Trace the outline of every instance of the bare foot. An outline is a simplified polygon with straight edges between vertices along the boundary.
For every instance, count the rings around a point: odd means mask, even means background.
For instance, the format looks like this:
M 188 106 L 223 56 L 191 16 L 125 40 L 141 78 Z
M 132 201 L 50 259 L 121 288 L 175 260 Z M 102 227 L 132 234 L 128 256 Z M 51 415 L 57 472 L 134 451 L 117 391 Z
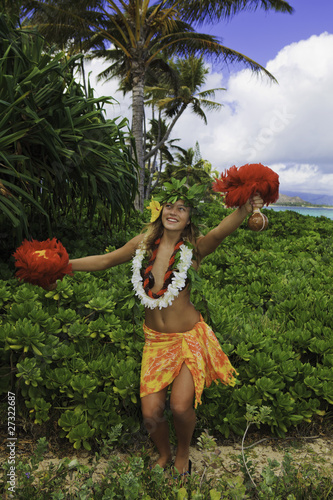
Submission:
M 190 471 L 189 470 L 190 465 L 189 464 L 189 458 L 187 457 L 181 457 L 177 458 L 177 456 L 174 464 L 174 468 L 178 471 L 179 474 L 185 474 Z
M 166 456 L 160 456 L 158 460 L 156 462 L 153 467 L 156 467 L 154 466 L 158 465 L 164 469 L 171 461 L 172 460 L 172 456 L 170 455 Z

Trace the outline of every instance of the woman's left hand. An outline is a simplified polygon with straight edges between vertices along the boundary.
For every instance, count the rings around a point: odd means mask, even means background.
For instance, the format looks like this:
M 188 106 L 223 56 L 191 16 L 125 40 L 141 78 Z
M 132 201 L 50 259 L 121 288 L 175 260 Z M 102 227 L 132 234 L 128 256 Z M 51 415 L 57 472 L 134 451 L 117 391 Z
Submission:
M 261 209 L 263 207 L 264 203 L 264 202 L 259 193 L 256 193 L 252 196 L 251 196 L 244 206 L 245 206 L 247 212 L 250 213 L 255 209 L 257 208 Z

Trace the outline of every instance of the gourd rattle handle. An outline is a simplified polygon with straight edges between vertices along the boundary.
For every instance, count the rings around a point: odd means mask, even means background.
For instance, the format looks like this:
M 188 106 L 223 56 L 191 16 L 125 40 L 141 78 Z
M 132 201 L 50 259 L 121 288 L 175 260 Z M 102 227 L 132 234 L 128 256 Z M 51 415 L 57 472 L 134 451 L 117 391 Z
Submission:
M 260 232 L 264 230 L 268 227 L 268 219 L 266 215 L 262 213 L 261 212 L 259 208 L 255 208 L 252 214 L 248 220 L 248 226 L 251 230 L 256 232 Z

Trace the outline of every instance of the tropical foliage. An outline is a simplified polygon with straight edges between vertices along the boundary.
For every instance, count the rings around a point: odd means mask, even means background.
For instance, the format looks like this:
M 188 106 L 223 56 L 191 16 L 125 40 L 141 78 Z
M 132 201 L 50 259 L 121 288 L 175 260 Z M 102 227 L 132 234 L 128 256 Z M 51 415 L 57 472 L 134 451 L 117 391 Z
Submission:
M 200 270 L 201 281 L 192 292 L 192 300 L 213 328 L 222 346 L 239 373 L 238 384 L 233 388 L 213 384 L 204 390 L 203 403 L 197 410 L 198 430 L 209 429 L 217 435 L 242 434 L 246 427 L 246 405 L 265 406 L 271 410 L 266 424 L 273 434 L 283 436 L 289 431 L 306 423 L 321 423 L 332 410 L 333 396 L 332 285 L 332 221 L 324 218 L 305 217 L 292 212 L 276 213 L 265 209 L 270 221 L 269 229 L 264 233 L 253 233 L 245 226 L 229 237 L 225 244 L 203 261 Z M 120 425 L 119 441 L 133 438 L 133 433 L 144 432 L 140 413 L 139 384 L 141 353 L 144 341 L 142 329 L 143 309 L 136 301 L 130 285 L 130 263 L 98 273 L 78 273 L 60 282 L 56 291 L 47 292 L 32 285 L 19 283 L 13 276 L 13 265 L 3 264 L 0 285 L 0 326 L 1 392 L 5 394 L 9 390 L 17 394 L 17 412 L 26 423 L 31 417 L 37 426 L 45 423 L 70 441 L 77 448 L 90 448 L 94 442 L 99 444 Z M 69 218 L 58 235 L 72 257 L 98 253 L 121 245 L 140 230 L 140 220 L 132 218 L 131 229 L 107 237 L 85 231 L 81 234 Z M 210 228 L 229 212 L 217 201 L 207 205 L 204 223 Z
M 124 86 L 129 85 L 132 91 L 132 130 L 135 140 L 137 157 L 140 168 L 139 190 L 140 200 L 139 208 L 143 209 L 144 189 L 144 146 L 143 133 L 144 111 L 144 89 L 148 71 L 166 70 L 166 58 L 194 56 L 203 56 L 219 61 L 242 62 L 254 71 L 262 71 L 272 77 L 263 67 L 244 55 L 222 45 L 217 38 L 203 33 L 199 33 L 194 29 L 194 24 L 208 19 L 212 21 L 222 18 L 227 18 L 241 10 L 250 7 L 261 7 L 289 13 L 293 10 L 285 0 L 266 0 L 195 2 L 162 0 L 155 2 L 144 0 L 132 1 L 94 0 L 81 2 L 79 11 L 71 0 L 52 1 L 42 0 L 29 0 L 24 3 L 27 13 L 34 14 L 29 22 L 37 25 L 50 41 L 62 42 L 64 46 L 69 39 L 84 41 L 83 50 L 95 50 L 96 56 L 108 59 L 111 64 L 106 72 L 121 78 Z M 75 26 L 74 35 L 69 26 Z
M 201 184 L 208 184 L 217 172 L 212 170 L 212 165 L 207 161 L 202 159 L 198 142 L 197 142 L 194 148 L 189 148 L 186 150 L 178 146 L 174 146 L 175 150 L 179 151 L 175 155 L 174 161 L 172 163 L 168 163 L 159 178 L 161 182 L 167 181 L 168 179 L 175 178 L 179 180 L 186 178 L 186 182 L 188 185 L 192 185 L 196 183 Z
M 23 233 L 33 235 L 32 226 L 37 217 L 39 226 L 41 217 L 54 223 L 61 215 L 71 212 L 79 216 L 83 209 L 87 211 L 90 218 L 96 209 L 106 224 L 114 223 L 122 217 L 123 212 L 130 212 L 136 188 L 136 172 L 129 148 L 125 121 L 118 123 L 104 118 L 102 106 L 109 98 L 94 98 L 92 88 L 87 99 L 82 88 L 75 80 L 73 74 L 79 61 L 78 57 L 67 58 L 63 52 L 55 53 L 48 49 L 41 36 L 35 32 L 13 28 L 2 15 L 0 21 L 0 119 L 0 217 L 3 228 L 7 217 L 16 231 L 18 241 L 22 239 Z
M 174 161 L 173 150 L 175 143 L 181 139 L 171 139 L 164 142 L 157 150 L 156 146 L 166 134 L 168 130 L 168 125 L 159 112 L 159 119 L 153 118 L 150 121 L 150 128 L 146 134 L 145 149 L 147 151 L 155 150 L 155 153 L 149 158 L 145 164 L 145 199 L 149 199 L 151 192 L 159 181 L 162 170 L 167 162 L 171 163 Z
M 208 68 L 204 63 L 203 58 L 190 56 L 186 58 L 168 62 L 173 77 L 161 75 L 155 86 L 145 85 L 145 104 L 152 107 L 153 119 L 151 121 L 151 129 L 146 136 L 151 140 L 146 142 L 146 153 L 144 157 L 144 162 L 148 160 L 149 180 L 145 193 L 145 198 L 149 197 L 152 178 L 156 172 L 153 187 L 157 185 L 161 175 L 162 169 L 166 161 L 171 165 L 174 159 L 169 146 L 184 153 L 184 149 L 174 145 L 175 140 L 167 142 L 176 123 L 187 108 L 200 118 L 207 124 L 207 118 L 204 110 L 217 110 L 221 109 L 221 104 L 214 101 L 216 91 L 225 90 L 220 88 L 201 90 L 206 81 L 206 77 L 209 72 Z M 178 169 L 177 165 L 181 165 L 186 168 L 191 160 L 186 159 L 186 166 L 181 164 L 181 155 L 177 153 L 177 161 L 173 167 L 177 178 L 181 179 L 184 175 L 177 173 Z M 162 178 L 170 179 L 168 174 L 164 170 Z M 158 119 L 154 118 L 156 108 L 158 112 Z M 151 160 L 154 155 L 154 161 Z
M 219 110 L 222 105 L 211 100 L 215 98 L 215 92 L 219 90 L 227 90 L 223 88 L 210 89 L 200 92 L 200 88 L 204 85 L 209 71 L 208 67 L 205 65 L 202 57 L 198 57 L 188 56 L 190 57 L 168 61 L 175 77 L 175 83 L 172 87 L 167 81 L 165 87 L 146 87 L 147 92 L 152 94 L 152 100 L 146 102 L 149 104 L 155 101 L 159 109 L 163 110 L 168 118 L 172 118 L 179 117 L 189 105 L 194 114 L 198 115 L 207 125 L 207 118 L 203 109 L 212 110 Z

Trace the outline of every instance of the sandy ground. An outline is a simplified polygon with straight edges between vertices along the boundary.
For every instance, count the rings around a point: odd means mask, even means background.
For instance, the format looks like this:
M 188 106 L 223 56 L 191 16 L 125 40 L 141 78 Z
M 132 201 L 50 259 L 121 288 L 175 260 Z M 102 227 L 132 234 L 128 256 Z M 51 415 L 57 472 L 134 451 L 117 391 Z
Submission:
M 282 470 L 281 465 L 286 452 L 292 454 L 294 466 L 309 464 L 321 470 L 325 477 L 331 476 L 333 482 L 333 436 L 329 435 L 306 438 L 274 439 L 270 437 L 263 440 L 259 433 L 246 439 L 245 452 L 248 460 L 252 461 L 255 470 L 251 472 L 253 483 L 259 484 L 261 470 L 268 465 L 268 460 L 276 460 L 280 464 L 276 469 L 276 474 L 281 474 Z M 236 478 L 241 474 L 241 441 L 234 442 L 229 441 L 221 445 L 217 445 L 213 452 L 202 451 L 196 446 L 191 446 L 190 455 L 192 462 L 192 473 L 199 474 L 202 481 L 215 477 L 226 476 Z M 68 442 L 62 443 L 51 441 L 48 450 L 39 466 L 39 470 L 48 470 L 51 464 L 54 472 L 57 468 L 58 463 L 65 458 L 76 459 L 80 465 L 86 465 L 94 470 L 92 478 L 97 482 L 104 474 L 108 463 L 109 457 L 100 458 L 96 464 L 95 454 L 80 450 L 76 452 Z M 16 461 L 29 459 L 35 449 L 36 439 L 23 439 L 18 441 Z M 78 490 L 78 478 L 80 483 L 77 470 L 73 469 L 67 476 L 66 489 L 68 493 L 73 494 Z M 112 455 L 116 455 L 121 460 L 125 460 L 132 455 L 139 456 L 142 443 L 136 449 L 127 454 L 122 451 L 112 451 Z M 6 440 L 0 437 L 0 464 L 7 460 L 8 450 L 6 446 Z M 151 465 L 158 458 L 149 439 L 144 445 L 151 458 Z
M 281 464 L 287 451 L 292 455 L 295 465 L 311 464 L 321 469 L 333 477 L 333 436 L 323 436 L 311 438 L 274 439 L 268 438 L 262 442 L 258 441 L 249 438 L 245 444 L 245 452 L 248 459 L 252 461 L 258 476 L 263 468 L 268 465 L 268 460 L 276 460 Z M 217 446 L 213 452 L 202 451 L 196 446 L 192 446 L 190 452 L 192 463 L 192 472 L 209 477 L 213 475 L 220 476 L 227 473 L 237 474 L 240 470 L 241 442 Z M 49 446 L 49 450 L 40 465 L 40 469 L 48 469 L 51 463 L 56 466 L 65 456 L 71 459 L 76 458 L 81 465 L 88 465 L 95 468 L 95 479 L 105 470 L 109 457 L 99 458 L 97 465 L 93 460 L 94 455 L 86 451 L 76 451 L 68 445 L 63 448 Z M 17 448 L 17 459 L 28 458 L 34 447 L 33 440 L 23 440 Z M 0 458 L 1 462 L 5 459 L 6 451 L 6 444 L 4 439 L 0 447 Z M 119 451 L 115 451 L 111 453 L 116 455 L 125 461 L 129 454 Z M 150 447 L 152 464 L 157 457 L 153 447 Z M 135 450 L 133 454 L 140 455 Z M 277 471 L 282 469 L 278 466 Z
M 308 439 L 278 440 L 274 441 L 270 439 L 264 442 L 255 445 L 245 450 L 246 458 L 252 461 L 254 467 L 257 474 L 261 473 L 262 469 L 268 465 L 270 460 L 276 460 L 280 465 L 277 469 L 277 473 L 281 473 L 281 464 L 287 451 L 292 455 L 295 467 L 306 464 L 311 464 L 324 470 L 333 477 L 333 439 L 325 438 L 318 438 L 316 439 Z M 231 446 L 218 446 L 215 452 L 219 453 L 217 457 L 223 457 L 223 466 L 214 469 L 214 474 L 221 475 L 223 471 L 235 473 L 240 470 L 240 461 L 239 457 L 242 453 L 240 444 Z M 203 459 L 203 453 L 196 448 L 192 448 L 191 452 L 192 460 L 198 473 L 202 473 L 204 468 Z M 208 473 L 212 473 L 210 468 Z

